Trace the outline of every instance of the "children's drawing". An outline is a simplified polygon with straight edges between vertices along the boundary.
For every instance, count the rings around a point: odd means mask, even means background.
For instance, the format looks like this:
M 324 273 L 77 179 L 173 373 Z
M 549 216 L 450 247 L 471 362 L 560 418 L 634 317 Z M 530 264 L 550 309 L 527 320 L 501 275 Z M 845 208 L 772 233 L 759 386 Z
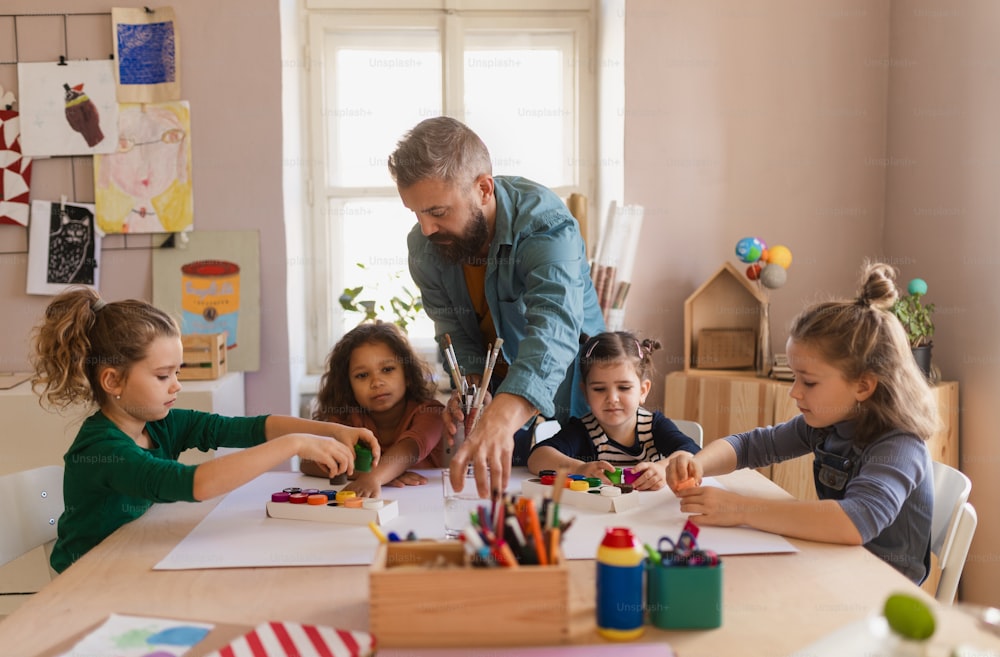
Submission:
M 103 624 L 91 632 L 67 652 L 63 653 L 59 657 L 80 657 L 96 655 L 113 655 L 117 657 L 181 657 L 204 638 L 214 628 L 211 624 L 115 614 L 111 614 Z
M 153 304 L 175 316 L 180 317 L 184 334 L 200 334 L 227 333 L 227 366 L 229 371 L 257 371 L 260 367 L 260 237 L 258 231 L 208 231 L 198 230 L 178 236 L 169 236 L 161 247 L 153 249 Z M 176 241 L 184 241 L 183 248 L 173 248 Z
M 68 61 L 61 63 L 18 63 L 19 92 L 19 109 L 23 120 L 20 127 L 22 132 L 21 144 L 24 155 L 41 156 L 84 155 L 114 152 L 117 144 L 118 107 L 115 91 L 113 62 L 106 60 L 92 61 Z
M 10 103 L 0 99 L 0 224 L 14 224 L 27 226 L 29 217 L 29 190 L 32 166 L 32 159 L 22 155 L 20 140 L 20 118 L 17 111 L 4 109 Z M 0 88 L 0 96 L 4 96 L 2 88 Z
M 190 231 L 193 226 L 193 200 L 191 178 L 190 111 L 186 101 L 145 105 L 129 104 L 120 106 L 117 150 L 114 154 L 94 156 L 97 223 L 103 233 L 141 233 Z
M 181 266 L 181 295 L 182 305 L 181 328 L 183 334 L 208 334 L 226 332 L 227 350 L 237 347 L 240 292 L 240 269 L 237 263 L 218 260 L 199 260 L 186 263 Z
M 166 7 L 157 9 L 139 8 L 112 8 L 116 67 L 117 95 L 119 101 L 145 103 L 180 99 L 179 63 L 179 42 L 172 8 Z
M 68 123 L 73 130 L 81 134 L 90 147 L 97 145 L 105 138 L 100 126 L 100 115 L 98 109 L 85 93 L 83 83 L 71 87 L 64 82 L 65 98 L 65 115 Z
M 93 205 L 42 201 L 32 201 L 31 208 L 27 294 L 57 294 L 70 285 L 85 285 L 97 287 L 99 277 L 100 237 L 95 225 Z

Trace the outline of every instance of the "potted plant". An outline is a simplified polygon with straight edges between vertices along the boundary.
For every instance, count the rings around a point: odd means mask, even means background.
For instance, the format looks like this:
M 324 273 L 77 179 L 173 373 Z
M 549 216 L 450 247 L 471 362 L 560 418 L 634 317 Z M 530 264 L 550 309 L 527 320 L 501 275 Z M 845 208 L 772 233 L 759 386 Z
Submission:
M 902 324 L 908 339 L 911 349 L 918 364 L 927 377 L 931 377 L 931 349 L 933 344 L 932 339 L 935 329 L 932 317 L 935 309 L 934 304 L 925 304 L 921 299 L 926 293 L 928 288 L 927 284 L 923 279 L 917 278 L 910 281 L 907 288 L 908 294 L 899 298 L 893 306 L 892 311 Z
M 418 295 L 414 295 L 408 288 L 402 285 L 402 295 L 396 295 L 384 301 L 373 298 L 369 299 L 359 299 L 365 286 L 346 287 L 339 298 L 340 306 L 346 311 L 361 313 L 363 315 L 362 322 L 376 319 L 390 314 L 394 317 L 390 320 L 405 332 L 410 324 L 418 318 L 423 308 L 421 299 Z M 377 292 L 378 285 L 374 285 L 371 293 L 374 297 Z M 402 273 L 396 273 L 389 278 L 396 279 L 400 277 Z M 366 269 L 362 263 L 355 263 L 359 268 Z

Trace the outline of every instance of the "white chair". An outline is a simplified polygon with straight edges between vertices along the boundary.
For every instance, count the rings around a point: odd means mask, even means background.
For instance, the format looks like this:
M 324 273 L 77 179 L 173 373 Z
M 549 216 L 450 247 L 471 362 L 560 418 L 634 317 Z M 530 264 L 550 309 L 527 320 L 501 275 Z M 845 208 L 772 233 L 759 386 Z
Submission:
M 942 584 L 949 568 L 952 572 L 948 576 L 950 592 L 939 584 L 936 597 L 947 605 L 952 603 L 968 551 L 968 545 L 952 554 L 959 527 L 959 521 L 971 491 L 971 481 L 965 474 L 950 466 L 935 461 L 932 463 L 934 482 L 934 508 L 932 514 L 931 539 L 931 552 L 936 555 L 942 571 Z M 966 540 L 970 542 L 977 523 L 975 511 L 971 509 L 971 530 Z M 970 523 L 968 519 L 964 522 L 967 529 Z
M 697 422 L 688 420 L 676 419 L 672 419 L 672 420 L 679 430 L 697 443 L 699 447 L 703 447 L 703 427 Z
M 938 601 L 947 605 L 952 604 L 956 595 L 960 578 L 970 549 L 972 540 L 978 523 L 977 513 L 971 503 L 966 502 L 960 508 L 947 557 L 947 561 L 941 563 L 942 570 L 935 596 Z
M 535 425 L 534 430 L 534 445 L 544 441 L 556 434 L 560 430 L 561 426 L 557 420 L 546 420 Z
M 5 564 L 40 546 L 45 545 L 56 538 L 58 520 L 64 508 L 63 495 L 63 466 L 46 466 L 0 476 L 0 565 Z

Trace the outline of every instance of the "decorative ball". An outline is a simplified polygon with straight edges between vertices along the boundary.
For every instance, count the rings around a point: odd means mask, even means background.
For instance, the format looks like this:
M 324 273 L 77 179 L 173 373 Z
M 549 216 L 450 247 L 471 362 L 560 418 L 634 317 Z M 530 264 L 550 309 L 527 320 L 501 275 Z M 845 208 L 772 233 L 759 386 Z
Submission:
M 760 239 L 753 237 L 747 237 L 742 239 L 737 243 L 735 251 L 740 260 L 747 263 L 752 263 L 756 262 L 760 259 L 762 251 L 767 247 Z
M 926 294 L 928 290 L 928 285 L 922 278 L 915 278 L 908 283 L 908 293 L 917 296 Z
M 755 263 L 748 266 L 746 270 L 746 275 L 749 280 L 758 280 L 762 269 L 761 265 L 759 263 Z
M 762 251 L 760 261 L 765 263 L 769 262 L 770 254 L 770 253 L 769 249 L 765 248 Z
M 775 245 L 769 249 L 769 258 L 768 262 L 781 266 L 784 270 L 788 268 L 792 262 L 792 253 L 786 246 L 780 245 Z
M 768 289 L 776 289 L 781 287 L 787 282 L 787 272 L 783 267 L 775 263 L 768 263 L 761 271 L 759 277 L 761 284 Z

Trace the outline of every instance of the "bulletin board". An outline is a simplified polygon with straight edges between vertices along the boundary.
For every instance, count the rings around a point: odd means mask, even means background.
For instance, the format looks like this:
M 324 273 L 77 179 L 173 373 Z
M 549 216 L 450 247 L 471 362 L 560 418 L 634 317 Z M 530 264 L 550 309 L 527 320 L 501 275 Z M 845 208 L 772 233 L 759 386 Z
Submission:
M 111 11 L 103 12 L 14 14 L 0 13 L 0 87 L 17 95 L 19 87 L 18 64 L 67 62 L 108 60 L 113 58 Z M 64 200 L 74 204 L 93 204 L 95 200 L 93 155 L 38 157 L 33 159 L 30 186 L 32 199 Z M 0 230 L 0 257 L 7 262 L 27 260 L 30 228 L 14 225 L 1 225 Z M 148 234 L 108 234 L 102 239 L 101 250 L 106 256 L 109 252 L 135 250 L 151 250 L 157 237 L 162 241 L 162 235 Z

